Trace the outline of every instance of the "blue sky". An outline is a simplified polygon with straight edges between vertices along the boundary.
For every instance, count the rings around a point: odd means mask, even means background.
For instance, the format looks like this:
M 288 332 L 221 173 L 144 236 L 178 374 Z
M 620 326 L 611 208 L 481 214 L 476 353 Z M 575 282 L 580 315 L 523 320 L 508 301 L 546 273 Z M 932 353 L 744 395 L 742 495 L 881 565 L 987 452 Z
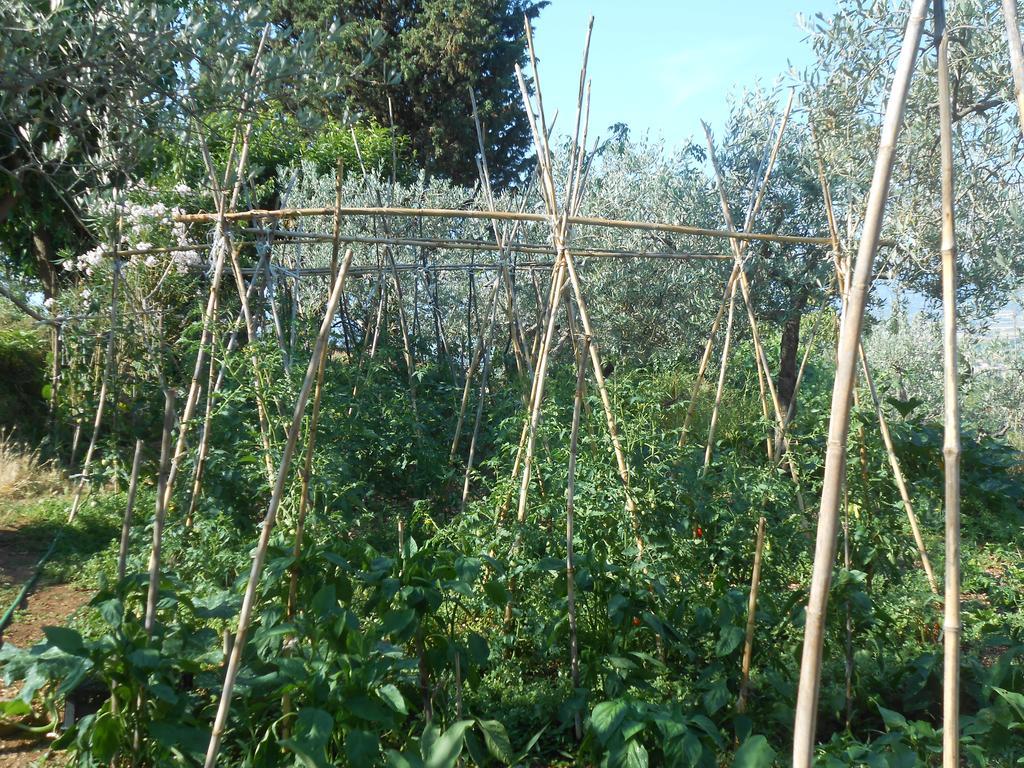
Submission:
M 835 0 L 740 0 L 732 2 L 700 2 L 696 0 L 553 0 L 537 20 L 535 38 L 541 82 L 548 118 L 558 108 L 560 115 L 555 132 L 568 133 L 574 115 L 581 57 L 588 18 L 595 17 L 590 53 L 589 75 L 592 81 L 591 137 L 608 135 L 608 126 L 616 122 L 628 123 L 635 137 L 649 131 L 652 138 L 663 137 L 669 146 L 676 146 L 700 131 L 701 118 L 720 128 L 727 114 L 727 95 L 760 82 L 769 88 L 781 74 L 785 79 L 791 65 L 801 70 L 813 61 L 806 35 L 797 25 L 797 13 L 810 17 L 819 12 L 830 15 L 835 9 Z

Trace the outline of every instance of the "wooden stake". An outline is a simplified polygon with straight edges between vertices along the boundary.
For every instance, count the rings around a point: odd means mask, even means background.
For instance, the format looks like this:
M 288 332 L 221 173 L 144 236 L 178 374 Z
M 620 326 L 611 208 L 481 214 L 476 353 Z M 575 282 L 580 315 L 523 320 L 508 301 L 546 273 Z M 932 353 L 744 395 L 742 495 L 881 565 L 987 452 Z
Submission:
M 228 252 L 248 336 L 250 341 L 256 338 L 255 324 L 248 299 L 249 293 L 245 285 L 238 257 L 240 248 L 234 245 L 223 215 L 237 200 L 249 152 L 249 143 L 252 127 L 251 119 L 246 126 L 230 203 L 226 198 L 225 192 L 219 187 L 216 170 L 204 136 L 199 132 L 199 142 L 217 206 L 221 214 L 218 224 L 224 240 L 224 247 Z M 271 446 L 270 425 L 264 394 L 266 383 L 265 373 L 259 356 L 252 345 L 248 345 L 254 378 L 253 385 L 257 407 L 264 465 L 269 484 L 273 483 L 274 472 Z M 288 366 L 288 357 L 281 334 L 280 324 L 275 311 L 274 317 L 286 370 Z M 215 327 L 212 327 L 210 340 L 211 350 L 214 339 Z M 230 178 L 233 170 L 230 166 L 226 172 L 226 178 Z M 271 305 L 272 311 L 276 308 L 272 298 Z M 213 393 L 208 391 L 208 402 Z M 201 446 L 200 453 L 205 452 L 205 447 Z
M 606 228 L 666 232 L 697 237 L 708 237 L 799 244 L 829 245 L 829 238 L 763 233 L 741 233 L 670 223 L 608 219 L 575 215 L 570 215 L 565 218 L 568 225 L 594 226 Z M 409 217 L 466 219 L 496 219 L 547 223 L 551 220 L 546 214 L 514 211 L 495 211 L 464 209 L 423 209 L 378 206 L 374 207 L 344 207 L 341 212 L 342 216 Z M 289 219 L 312 216 L 331 216 L 334 208 L 283 208 L 274 210 L 258 209 L 225 213 L 225 221 L 258 219 Z M 219 214 L 206 212 L 176 215 L 172 221 L 188 223 L 215 223 Z
M 106 346 L 105 359 L 91 437 L 87 448 L 68 519 L 69 524 L 76 518 L 85 484 L 88 479 L 88 473 L 95 449 L 99 432 L 101 428 L 110 380 L 114 368 L 116 344 L 116 334 L 118 307 L 118 292 L 121 264 L 120 259 L 115 255 L 111 286 L 110 319 L 110 328 Z
M 135 500 L 137 491 L 137 485 L 141 462 L 142 453 L 144 442 L 139 438 L 136 442 L 126 505 L 123 521 L 119 550 L 117 572 L 119 581 L 125 577 L 127 554 Z
M 752 658 L 753 642 L 756 624 L 756 611 L 760 579 L 766 520 L 763 516 L 758 519 L 750 593 L 748 601 L 748 610 L 741 670 L 741 682 L 737 706 L 737 713 L 742 714 L 746 711 L 749 688 L 749 676 Z
M 164 490 L 166 508 L 169 504 L 180 461 L 184 458 L 186 445 L 188 426 L 194 415 L 201 388 L 201 381 L 207 357 L 213 338 L 213 330 L 219 298 L 220 285 L 225 261 L 227 248 L 221 233 L 214 240 L 213 250 L 216 255 L 207 303 L 204 313 L 201 337 L 189 389 L 179 424 L 179 431 L 169 470 L 168 481 Z
M 858 355 L 871 398 L 895 484 L 906 512 L 920 560 L 933 594 L 938 594 L 937 584 L 913 507 L 908 490 L 889 430 L 883 407 L 875 387 L 862 342 L 858 344 Z M 833 243 L 833 254 L 835 266 L 835 282 L 839 290 L 843 316 L 847 313 L 848 295 L 847 277 L 849 270 L 839 240 L 829 189 L 820 155 L 818 161 L 819 178 L 822 186 L 825 210 Z M 863 427 L 859 426 L 858 431 L 864 489 L 867 494 L 867 463 Z M 859 404 L 857 391 L 854 387 L 852 397 L 855 405 Z M 787 427 L 791 417 L 787 413 Z M 798 383 L 803 370 L 802 363 Z M 868 498 L 865 494 L 865 504 Z
M 575 507 L 575 475 L 577 456 L 579 428 L 586 381 L 586 363 L 589 351 L 590 338 L 585 336 L 577 360 L 577 375 L 570 438 L 566 494 L 566 560 L 567 608 L 569 628 L 571 676 L 574 690 L 580 688 L 580 672 L 575 591 L 574 543 Z M 574 716 L 574 732 L 577 742 L 582 738 L 582 727 L 580 713 L 576 712 Z
M 464 481 L 462 494 L 460 502 L 460 513 L 464 511 L 470 489 L 472 469 L 474 465 L 479 432 L 482 421 L 483 410 L 486 397 L 489 375 L 492 361 L 493 351 L 491 344 L 490 333 L 485 345 L 487 345 L 483 363 L 476 413 L 464 475 Z M 497 304 L 492 305 L 492 314 L 490 320 L 492 329 L 497 313 Z
M 603 367 L 572 255 L 566 244 L 569 224 L 581 201 L 582 187 L 577 177 L 571 177 L 566 188 L 577 191 L 576 196 L 569 199 L 565 208 L 560 212 L 557 203 L 550 153 L 545 135 L 537 129 L 527 88 L 521 70 L 517 65 L 516 73 L 538 155 L 545 200 L 552 229 L 553 242 L 568 273 L 584 334 L 591 339 L 589 351 L 596 384 L 601 398 L 618 471 L 624 487 L 627 511 L 630 515 L 638 551 L 638 558 L 642 558 L 644 546 L 640 536 L 637 505 L 630 488 L 629 470 L 619 436 L 603 373 Z M 578 113 L 583 109 L 585 75 L 589 44 L 589 29 L 581 78 L 580 96 L 577 107 Z M 520 519 L 525 519 L 525 482 L 520 493 Z M 540 88 L 537 81 L 538 110 L 543 121 L 543 106 Z M 573 143 L 574 151 L 583 152 L 578 135 Z M 527 41 L 530 46 L 532 35 L 527 24 Z M 537 61 L 531 56 L 535 78 Z M 581 168 L 578 156 L 572 168 Z M 529 455 L 524 470 L 524 478 L 528 472 Z M 557 303 L 551 309 L 557 313 Z
M 734 258 L 733 269 L 728 279 L 718 311 L 712 325 L 691 391 L 687 412 L 680 433 L 678 445 L 681 449 L 685 445 L 690 425 L 695 414 L 698 396 L 712 352 L 715 337 L 722 318 L 734 292 L 734 285 L 742 267 Z M 763 158 L 764 173 L 761 178 L 755 194 L 749 205 L 744 227 L 745 232 L 751 232 L 768 187 L 768 183 L 776 161 L 793 103 L 795 91 L 791 89 L 775 141 L 766 150 L 767 158 Z M 762 390 L 762 405 L 767 421 L 767 409 L 764 402 L 763 385 L 763 376 L 759 375 L 759 384 Z M 750 241 L 741 241 L 740 246 L 741 255 L 745 252 Z
M 57 410 L 59 402 L 58 394 L 62 368 L 61 364 L 63 325 L 58 322 L 52 326 L 52 359 L 50 384 L 51 388 L 48 407 L 48 429 L 50 437 L 50 454 L 55 457 L 59 456 L 58 447 L 58 417 Z
M 814 758 L 815 732 L 826 614 L 836 547 L 839 506 L 843 482 L 852 390 L 855 382 L 857 355 L 875 255 L 878 249 L 882 222 L 889 190 L 897 140 L 922 32 L 927 0 L 913 0 L 881 131 L 880 143 L 846 313 L 841 327 L 838 360 L 834 384 L 811 587 L 806 614 L 805 632 L 794 724 L 793 768 L 811 768 Z
M 730 347 L 732 338 L 736 292 L 736 285 L 734 281 L 729 300 L 727 323 L 721 358 L 721 364 L 709 429 L 708 438 L 705 453 L 702 474 L 706 473 L 711 461 L 720 407 L 724 391 Z
M 152 637 L 156 618 L 156 608 L 158 600 L 160 575 L 160 558 L 166 507 L 164 490 L 168 480 L 171 437 L 174 424 L 176 395 L 173 389 L 165 388 L 165 407 L 156 498 L 156 508 L 153 529 L 153 540 L 149 563 L 149 581 L 144 626 L 147 637 Z
M 489 347 L 496 319 L 495 310 L 500 278 L 500 272 L 495 277 L 487 307 L 489 322 L 485 333 L 481 333 L 469 367 L 467 371 L 455 430 L 449 455 L 449 461 L 454 462 L 460 441 L 471 388 L 472 380 L 484 356 L 485 347 Z
M 865 382 L 868 386 L 883 440 L 894 479 L 907 515 L 916 547 L 931 590 L 934 594 L 938 594 L 938 587 L 909 493 L 888 427 L 886 417 L 869 368 L 862 343 L 858 349 Z
M 698 396 L 713 351 L 715 338 L 721 321 L 730 302 L 730 296 L 734 296 L 734 285 L 739 271 L 734 263 L 733 269 L 727 281 L 724 293 L 717 313 L 711 327 L 708 337 L 691 390 L 688 407 L 681 430 L 678 444 L 681 449 L 685 445 L 691 423 L 696 411 Z
M 768 361 L 761 342 L 748 282 L 743 266 L 743 253 L 738 239 L 733 239 L 731 243 L 737 264 L 739 284 L 746 308 L 754 346 L 759 378 L 767 388 L 770 395 L 777 425 L 781 426 L 784 421 Z M 709 156 L 715 171 L 717 186 L 724 217 L 730 230 L 735 230 L 724 183 L 724 176 L 718 163 L 709 126 L 702 122 L 709 149 Z M 769 459 L 774 455 L 773 449 L 769 447 Z

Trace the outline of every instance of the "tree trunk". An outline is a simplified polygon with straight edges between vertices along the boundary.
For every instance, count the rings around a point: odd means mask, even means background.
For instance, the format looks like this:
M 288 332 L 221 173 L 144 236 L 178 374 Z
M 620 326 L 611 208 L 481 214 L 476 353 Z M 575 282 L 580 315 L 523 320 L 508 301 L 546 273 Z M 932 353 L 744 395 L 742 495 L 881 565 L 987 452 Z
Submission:
M 784 414 L 788 412 L 794 393 L 798 370 L 798 357 L 803 300 L 801 301 L 793 313 L 786 321 L 783 327 L 780 344 L 780 359 L 777 386 L 777 390 L 781 409 Z
M 54 260 L 56 256 L 50 232 L 46 230 L 41 226 L 37 226 L 33 232 L 32 236 L 35 253 L 37 272 L 46 298 L 56 297 L 59 292 L 58 273 Z

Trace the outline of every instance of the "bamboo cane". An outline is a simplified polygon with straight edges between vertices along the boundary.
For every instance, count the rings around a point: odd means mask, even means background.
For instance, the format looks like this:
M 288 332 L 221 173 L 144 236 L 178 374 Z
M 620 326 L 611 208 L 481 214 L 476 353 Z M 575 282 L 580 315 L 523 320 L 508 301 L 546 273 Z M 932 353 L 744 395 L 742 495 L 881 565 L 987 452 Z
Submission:
M 460 403 L 460 407 L 448 460 L 454 462 L 461 437 L 472 381 L 484 355 L 484 347 L 490 344 L 497 314 L 493 311 L 496 306 L 500 277 L 500 272 L 495 277 L 495 279 L 488 303 L 488 315 L 490 319 L 485 333 L 481 334 L 467 372 Z
M 239 248 L 233 245 L 229 230 L 223 217 L 229 207 L 234 207 L 238 197 L 245 167 L 248 160 L 252 120 L 246 126 L 237 168 L 234 174 L 234 185 L 230 201 L 226 200 L 224 191 L 219 187 L 217 173 L 204 136 L 199 132 L 199 143 L 218 209 L 222 213 L 218 225 L 224 239 L 224 246 L 228 251 L 247 333 L 250 340 L 255 339 L 255 326 L 238 257 Z M 269 418 L 263 393 L 266 383 L 263 367 L 255 350 L 250 346 L 250 358 L 252 366 L 264 465 L 269 484 L 272 484 L 274 475 Z M 226 178 L 230 179 L 233 170 L 230 166 L 226 172 Z M 275 312 L 275 327 L 281 330 Z M 208 390 L 208 405 L 213 393 Z M 287 359 L 282 341 L 283 359 Z M 205 452 L 205 446 L 200 446 L 200 453 Z M 211 347 L 214 338 L 211 334 Z
M 320 410 L 328 348 L 326 343 L 322 349 L 318 364 L 313 396 L 313 401 L 303 464 L 301 471 L 301 485 L 298 512 L 296 516 L 295 534 L 292 552 L 293 563 L 290 568 L 288 592 L 286 606 L 286 621 L 292 622 L 296 613 L 299 581 L 299 562 L 302 552 L 307 511 L 312 502 L 310 494 L 310 486 L 312 474 L 312 461 L 315 450 L 320 414 Z M 282 708 L 285 713 L 291 712 L 291 696 L 286 692 L 282 699 Z M 342 268 L 347 269 L 352 257 L 352 252 L 350 248 L 345 255 Z M 337 267 L 338 261 L 336 251 L 332 256 L 332 265 Z M 336 240 L 335 251 L 338 244 Z
M 212 249 L 216 255 L 207 303 L 204 313 L 200 341 L 189 389 L 180 421 L 179 431 L 174 451 L 172 455 L 167 484 L 164 490 L 166 508 L 169 504 L 180 462 L 185 454 L 188 426 L 194 415 L 201 387 L 201 380 L 208 352 L 213 336 L 213 327 L 216 317 L 221 279 L 226 258 L 226 248 L 219 230 Z
M 585 336 L 577 360 L 577 376 L 570 438 L 566 493 L 566 565 L 567 609 L 569 628 L 571 677 L 573 688 L 577 689 L 580 685 L 580 671 L 575 594 L 574 542 L 575 510 L 575 477 L 580 419 L 585 388 L 589 338 Z M 582 738 L 582 727 L 580 713 L 576 712 L 574 716 L 574 731 L 577 742 Z
M 134 506 L 137 490 L 137 485 L 141 463 L 143 444 L 143 440 L 139 438 L 136 442 L 127 499 L 122 528 L 119 549 L 117 571 L 119 581 L 125 577 L 127 556 Z
M 105 359 L 91 437 L 87 448 L 68 519 L 69 523 L 74 521 L 78 512 L 83 490 L 88 478 L 88 473 L 96 446 L 98 436 L 102 423 L 110 378 L 113 371 L 115 360 L 117 315 L 118 311 L 118 289 L 121 265 L 120 259 L 115 256 L 111 285 L 110 318 L 110 327 L 105 354 Z
M 318 365 L 304 461 L 301 473 L 301 490 L 296 521 L 295 539 L 293 549 L 293 557 L 296 561 L 291 570 L 286 614 L 289 620 L 294 616 L 298 593 L 298 560 L 302 551 L 305 519 L 308 507 L 311 502 L 309 491 L 312 472 L 312 461 L 315 449 L 320 415 L 320 409 L 327 358 L 328 345 L 324 344 Z M 353 255 L 352 249 L 347 249 L 341 267 L 347 271 Z M 332 265 L 338 265 L 337 254 L 332 254 Z
M 869 391 L 895 484 L 908 519 L 918 554 L 933 594 L 938 594 L 938 587 L 905 480 L 891 436 L 880 398 L 874 386 L 873 380 L 862 343 L 858 342 L 858 356 Z M 827 220 L 833 241 L 833 251 L 835 266 L 835 279 L 839 292 L 845 317 L 848 298 L 847 268 L 839 240 L 831 198 L 820 155 L 818 161 L 819 177 L 822 187 Z M 858 437 L 861 448 L 861 460 L 865 491 L 867 491 L 866 462 L 863 427 L 858 428 Z M 855 388 L 852 393 L 854 403 L 858 405 L 858 396 Z
M 557 310 L 568 281 L 563 279 L 565 261 L 563 257 L 553 276 L 553 285 L 561 284 L 549 308 L 545 331 L 541 341 L 535 372 L 533 389 L 526 432 L 525 452 L 521 468 L 522 472 L 517 513 L 517 519 L 520 524 L 526 520 L 529 483 L 535 448 L 536 435 L 540 419 L 549 358 L 549 353 L 557 316 Z
M 186 528 L 191 528 L 198 503 L 210 442 L 210 432 L 213 414 L 214 397 L 221 391 L 225 378 L 227 364 L 225 359 L 217 370 L 216 379 L 212 382 L 208 395 L 194 472 L 192 489 L 185 521 Z M 237 343 L 238 329 L 243 320 L 244 311 L 240 311 L 234 322 L 224 353 L 225 357 L 233 351 Z M 267 266 L 269 254 L 265 254 L 261 259 L 246 292 L 247 299 L 251 298 L 263 267 Z M 214 370 L 211 364 L 210 373 Z
M 959 679 L 961 622 L 960 603 L 960 416 L 958 392 L 958 362 L 956 293 L 958 280 L 954 209 L 954 174 L 952 140 L 952 104 L 949 73 L 949 38 L 946 32 L 944 2 L 936 0 L 935 5 L 938 46 L 938 86 L 940 137 L 942 218 L 941 239 L 943 314 L 944 436 L 945 563 L 943 719 L 943 768 L 957 768 L 959 764 Z M 1021 61 L 1021 46 L 1018 32 L 1016 38 L 1011 34 L 1011 51 L 1017 55 L 1013 64 L 1016 96 L 1019 110 L 1024 103 L 1024 65 Z M 1014 0 L 1004 0 L 1004 11 L 1016 9 Z M 1024 128 L 1024 110 L 1019 114 Z M 1015 18 L 1012 29 L 1017 30 Z M 1009 29 L 1010 15 L 1006 14 Z
M 850 598 L 846 598 L 844 608 L 845 613 L 844 632 L 844 707 L 846 728 L 849 729 L 852 718 L 853 700 L 853 677 L 855 660 L 853 645 L 853 625 Z M 844 567 L 848 572 L 852 566 L 849 531 L 850 522 L 849 493 L 848 483 L 844 483 L 843 494 L 843 521 L 842 526 L 843 548 L 843 561 Z M 854 394 L 856 400 L 856 388 Z
M 76 421 L 73 433 L 71 451 L 68 465 L 74 467 L 77 454 L 81 433 L 81 429 L 82 425 L 80 421 Z
M 156 610 L 159 592 L 161 549 L 166 507 L 164 490 L 168 479 L 171 438 L 174 424 L 176 395 L 173 389 L 165 388 L 165 407 L 156 498 L 156 506 L 153 529 L 153 540 L 149 563 L 149 581 L 144 626 L 147 637 L 152 637 L 156 619 Z
M 765 394 L 766 388 L 769 395 L 775 419 L 775 437 L 769 435 L 766 439 L 767 456 L 771 462 L 777 454 L 781 456 L 789 454 L 789 444 L 782 432 L 785 422 L 768 360 L 761 341 L 743 261 L 743 249 L 739 240 L 732 240 L 731 244 L 736 260 L 736 269 L 753 341 L 762 409 L 765 421 L 770 421 Z M 717 187 L 723 214 L 729 228 L 735 229 L 724 184 L 724 178 L 716 156 L 710 130 L 707 124 L 703 123 L 709 149 L 709 157 L 715 171 Z M 802 514 L 806 508 L 796 464 L 791 455 L 787 467 L 793 481 L 798 508 Z M 759 195 L 763 195 L 779 144 L 777 139 Z M 784 117 L 788 117 L 788 108 Z
M 468 498 L 471 482 L 471 477 L 476 454 L 477 442 L 482 419 L 484 404 L 486 397 L 488 381 L 492 360 L 493 350 L 490 346 L 490 338 L 487 342 L 488 347 L 485 353 L 481 377 L 479 393 L 474 423 L 464 475 L 464 480 L 462 494 L 460 502 L 460 513 L 464 510 Z M 491 320 L 492 328 L 497 312 L 497 305 L 492 306 L 492 315 Z
M 742 715 L 746 710 L 749 691 L 749 677 L 752 659 L 753 643 L 756 624 L 756 611 L 761 571 L 763 546 L 764 546 L 766 518 L 762 516 L 758 521 L 756 535 L 755 548 L 750 592 L 748 602 L 748 610 L 741 670 L 741 681 L 737 705 L 737 712 Z
M 814 758 L 815 732 L 826 611 L 835 555 L 840 495 L 844 473 L 846 446 L 849 424 L 851 392 L 855 381 L 857 353 L 875 254 L 879 245 L 881 226 L 889 189 L 897 139 L 922 32 L 927 0 L 913 0 L 881 131 L 880 143 L 845 317 L 841 328 L 838 361 L 834 384 L 811 587 L 806 614 L 805 632 L 794 724 L 793 768 L 810 768 Z
M 415 383 L 416 379 L 416 366 L 409 334 L 408 324 L 404 304 L 404 300 L 396 261 L 392 250 L 389 246 L 385 246 L 384 251 L 391 269 L 392 284 L 395 290 L 398 323 L 403 346 L 403 354 L 407 369 L 409 397 L 415 423 L 419 434 L 419 423 Z M 353 127 L 351 134 L 357 154 L 361 158 L 361 152 L 358 138 Z M 391 236 L 387 219 L 380 217 L 385 236 Z M 375 188 L 375 192 L 379 207 L 383 207 L 383 203 L 379 189 Z M 337 217 L 342 215 L 342 210 L 335 206 L 331 214 Z M 365 165 L 360 161 L 364 179 L 368 178 Z M 394 127 L 392 123 L 392 134 Z
M 205 410 L 199 438 L 199 444 L 196 455 L 192 486 L 188 500 L 187 510 L 184 523 L 186 529 L 192 529 L 195 513 L 200 495 L 209 442 L 214 407 L 219 381 L 213 359 L 213 347 L 216 343 L 217 336 L 215 327 L 211 341 L 211 363 L 207 366 L 208 374 Z M 223 374 L 223 365 L 219 371 Z
M 50 436 L 50 452 L 55 458 L 58 454 L 58 420 L 57 415 L 59 386 L 61 379 L 61 363 L 63 327 L 63 323 L 54 323 L 52 330 L 52 350 L 53 358 L 51 368 L 50 394 L 48 406 L 48 429 Z
M 730 347 L 732 338 L 736 292 L 735 281 L 729 299 L 728 314 L 725 335 L 722 352 L 720 369 L 711 417 L 702 473 L 705 474 L 710 465 L 713 452 L 713 448 L 720 407 L 724 391 Z
M 733 270 L 728 278 L 720 305 L 711 327 L 699 365 L 697 373 L 692 386 L 687 410 L 679 437 L 678 445 L 681 449 L 685 445 L 691 423 L 696 411 L 698 394 L 704 379 L 705 374 L 710 361 L 714 345 L 714 341 L 721 321 L 730 302 L 730 296 L 734 295 L 734 286 L 737 275 L 737 269 L 734 263 Z
M 337 308 L 345 280 L 346 271 L 344 265 L 334 284 L 327 307 L 295 406 L 292 420 L 282 454 L 274 488 L 262 527 L 239 616 L 239 623 L 227 668 L 216 716 L 205 760 L 205 768 L 212 768 L 216 763 L 231 704 L 231 700 L 252 615 L 257 589 L 277 515 L 284 493 L 292 458 L 301 428 L 302 419 L 324 349 L 328 342 L 334 314 Z
M 916 547 L 931 590 L 934 594 L 938 594 L 938 586 L 920 529 L 919 523 L 912 504 L 904 475 L 902 471 L 880 399 L 878 395 L 862 344 L 858 348 L 862 372 L 870 393 L 881 433 L 894 479 L 907 515 Z
M 1017 14 L 1017 0 L 1003 0 L 1002 5 L 1004 20 L 1006 28 L 1009 56 L 1014 85 L 1014 92 L 1022 133 L 1024 133 L 1024 56 Z

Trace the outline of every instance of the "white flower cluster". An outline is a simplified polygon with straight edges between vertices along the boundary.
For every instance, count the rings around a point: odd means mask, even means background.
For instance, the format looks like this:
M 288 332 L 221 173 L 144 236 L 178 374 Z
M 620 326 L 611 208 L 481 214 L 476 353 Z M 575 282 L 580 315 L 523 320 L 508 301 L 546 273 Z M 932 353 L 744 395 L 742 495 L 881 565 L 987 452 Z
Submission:
M 171 262 L 177 273 L 184 273 L 202 264 L 202 257 L 189 241 L 187 228 L 184 223 L 172 221 L 174 216 L 183 212 L 181 208 L 158 201 L 149 203 L 131 201 L 119 206 L 108 200 L 100 199 L 92 207 L 92 212 L 106 219 L 120 214 L 124 240 L 119 246 L 122 250 L 147 251 L 158 247 L 149 239 L 154 237 L 169 247 L 185 249 L 170 253 Z M 103 261 L 105 246 L 98 246 L 64 263 L 64 269 L 68 271 L 79 271 L 91 276 Z M 159 267 L 160 261 L 155 254 L 134 254 L 127 259 L 130 266 L 139 263 L 148 268 Z M 185 184 L 178 184 L 173 191 L 180 195 L 192 194 L 192 190 Z
M 171 259 L 179 273 L 184 273 L 190 269 L 201 265 L 202 259 L 198 251 L 191 249 L 190 250 L 175 252 L 171 254 Z
M 102 263 L 104 250 L 102 246 L 98 246 L 80 255 L 75 259 L 70 259 L 64 262 L 63 266 L 66 271 L 79 271 L 91 276 L 94 269 Z

